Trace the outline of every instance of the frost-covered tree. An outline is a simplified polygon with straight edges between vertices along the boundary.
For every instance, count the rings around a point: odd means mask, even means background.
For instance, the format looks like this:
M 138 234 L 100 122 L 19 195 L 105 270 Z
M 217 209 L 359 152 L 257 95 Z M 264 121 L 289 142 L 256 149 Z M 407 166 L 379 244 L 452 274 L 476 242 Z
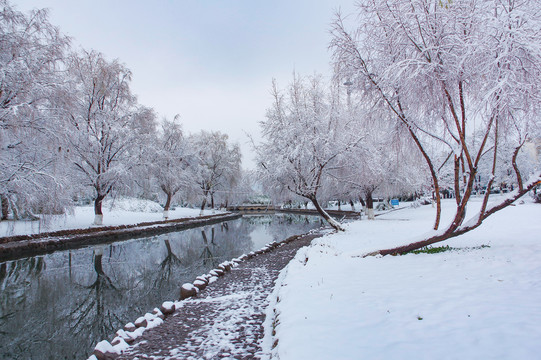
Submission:
M 359 200 L 369 220 L 374 220 L 374 196 L 381 197 L 388 197 L 414 192 L 422 187 L 419 177 L 419 159 L 412 148 L 410 140 L 404 137 L 404 127 L 383 118 L 384 113 L 378 112 L 375 106 L 364 101 L 361 96 L 357 96 L 348 89 L 348 108 L 347 112 L 355 132 L 365 135 L 363 141 L 345 156 L 340 156 L 338 160 L 339 164 L 331 173 L 338 183 L 338 187 L 342 193 L 341 198 L 345 201 Z
M 158 136 L 154 149 L 155 153 L 152 161 L 151 168 L 160 189 L 165 194 L 164 217 L 168 219 L 168 212 L 174 196 L 183 188 L 187 188 L 192 180 L 197 163 L 195 154 L 182 130 L 178 114 L 172 121 L 164 119 L 161 125 L 161 131 Z
M 259 169 L 263 184 L 288 191 L 311 202 L 324 219 L 335 229 L 342 230 L 340 224 L 328 215 L 319 202 L 318 198 L 325 189 L 329 171 L 336 163 L 337 158 L 345 154 L 360 143 L 361 135 L 355 135 L 343 112 L 344 107 L 335 91 L 328 91 L 319 76 L 304 78 L 294 75 L 294 79 L 285 93 L 279 90 L 274 81 L 272 86 L 273 104 L 267 111 L 266 121 L 261 122 L 262 133 L 264 140 L 257 148 Z
M 27 215 L 34 211 L 62 211 L 65 198 L 60 193 L 64 184 L 62 173 L 63 168 L 59 163 L 63 157 L 62 149 L 58 147 L 59 138 L 58 127 L 58 114 L 52 102 L 63 82 L 62 61 L 70 42 L 49 22 L 47 10 L 35 10 L 27 14 L 16 11 L 8 1 L 2 0 L 0 4 L 0 199 L 2 203 L 2 219 L 7 217 L 10 207 L 15 217 Z
M 215 131 L 210 132 L 202 131 L 192 136 L 191 142 L 195 149 L 197 162 L 194 178 L 194 181 L 198 188 L 201 199 L 201 211 L 203 211 L 209 199 L 211 203 L 211 207 L 214 208 L 216 195 L 225 193 L 232 189 L 240 176 L 241 168 L 241 153 L 238 144 L 230 144 L 228 140 L 228 135 Z
M 69 105 L 66 128 L 67 139 L 74 166 L 82 177 L 85 184 L 93 189 L 95 217 L 95 224 L 102 224 L 102 201 L 114 188 L 120 186 L 122 181 L 136 164 L 144 147 L 140 145 L 143 138 L 154 130 L 154 116 L 151 110 L 138 106 L 136 100 L 129 87 L 132 72 L 116 60 L 108 62 L 101 53 L 84 51 L 80 54 L 73 54 L 68 64 L 72 82 L 71 101 Z
M 439 229 L 440 207 L 438 161 L 443 153 L 450 153 L 454 174 L 453 184 L 457 199 L 455 216 L 450 224 L 426 240 L 399 248 L 380 251 L 381 254 L 398 253 L 421 247 L 459 235 L 478 227 L 487 217 L 511 204 L 541 182 L 541 174 L 538 169 L 528 181 L 525 174 L 516 164 L 517 155 L 530 137 L 530 130 L 538 126 L 541 94 L 541 3 L 535 0 L 509 1 L 477 0 L 411 0 L 405 1 L 371 0 L 359 4 L 358 24 L 350 30 L 339 14 L 333 25 L 332 47 L 338 77 L 350 80 L 355 88 L 374 103 L 386 105 L 386 112 L 396 121 L 405 126 L 430 172 L 436 196 L 437 212 L 434 229 Z M 512 166 L 517 188 L 509 196 L 489 205 L 489 199 L 498 169 L 498 159 L 504 155 Z M 471 198 L 480 162 L 490 155 L 490 174 L 486 180 L 486 191 L 480 211 L 465 222 L 466 208 Z M 512 152 L 500 151 L 503 142 L 512 144 Z M 474 135 L 479 137 L 479 141 L 470 141 Z

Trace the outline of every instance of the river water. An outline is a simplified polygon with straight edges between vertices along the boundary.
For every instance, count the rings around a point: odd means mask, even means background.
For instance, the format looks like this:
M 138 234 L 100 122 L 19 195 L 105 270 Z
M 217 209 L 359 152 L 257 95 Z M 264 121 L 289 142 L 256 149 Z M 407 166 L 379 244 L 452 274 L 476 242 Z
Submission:
M 54 253 L 0 263 L 0 359 L 86 359 L 100 340 L 110 339 L 117 330 L 160 305 L 164 301 L 178 299 L 180 284 L 193 281 L 196 276 L 206 273 L 220 263 L 257 249 L 274 240 L 282 240 L 292 235 L 304 233 L 322 225 L 319 217 L 283 214 L 258 216 L 245 216 L 240 219 L 183 231 Z

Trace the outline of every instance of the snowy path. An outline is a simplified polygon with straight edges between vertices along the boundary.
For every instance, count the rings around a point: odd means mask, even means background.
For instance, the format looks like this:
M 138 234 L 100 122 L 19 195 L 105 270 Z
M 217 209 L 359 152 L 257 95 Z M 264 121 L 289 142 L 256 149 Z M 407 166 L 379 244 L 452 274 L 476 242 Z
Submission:
M 130 350 L 118 358 L 120 359 L 256 359 L 261 349 L 260 342 L 264 332 L 262 324 L 265 319 L 265 309 L 267 305 L 267 298 L 272 291 L 280 270 L 286 266 L 300 248 L 309 244 L 317 235 L 307 235 L 284 245 L 270 252 L 259 255 L 245 261 L 202 291 L 197 298 L 184 301 L 179 309 L 160 326 L 146 332 Z

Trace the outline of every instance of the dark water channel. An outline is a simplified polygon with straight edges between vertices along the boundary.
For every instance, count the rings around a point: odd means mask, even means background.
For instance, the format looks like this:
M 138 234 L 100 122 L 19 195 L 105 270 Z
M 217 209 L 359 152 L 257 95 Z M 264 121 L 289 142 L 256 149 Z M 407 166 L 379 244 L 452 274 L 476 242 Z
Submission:
M 311 216 L 281 214 L 277 215 L 249 216 L 227 222 L 184 231 L 55 253 L 0 263 L 0 359 L 87 359 L 98 340 L 107 339 L 128 322 L 133 321 L 167 300 L 177 300 L 181 283 L 194 281 L 195 277 L 207 272 L 218 264 L 259 248 L 274 240 L 282 240 L 292 235 L 303 233 L 321 225 L 319 218 Z

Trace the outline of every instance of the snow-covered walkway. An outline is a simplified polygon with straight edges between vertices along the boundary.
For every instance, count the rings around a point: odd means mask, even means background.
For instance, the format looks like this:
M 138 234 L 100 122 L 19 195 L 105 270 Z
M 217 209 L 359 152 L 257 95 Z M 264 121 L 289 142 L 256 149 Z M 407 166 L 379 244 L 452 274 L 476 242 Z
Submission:
M 165 320 L 162 325 L 146 331 L 129 350 L 122 354 L 118 359 L 252 359 L 259 356 L 260 348 L 268 296 L 272 292 L 274 284 L 280 270 L 287 265 L 300 247 L 308 245 L 316 235 L 307 235 L 272 250 L 243 261 L 239 265 L 210 285 L 195 298 L 177 302 L 177 311 Z

